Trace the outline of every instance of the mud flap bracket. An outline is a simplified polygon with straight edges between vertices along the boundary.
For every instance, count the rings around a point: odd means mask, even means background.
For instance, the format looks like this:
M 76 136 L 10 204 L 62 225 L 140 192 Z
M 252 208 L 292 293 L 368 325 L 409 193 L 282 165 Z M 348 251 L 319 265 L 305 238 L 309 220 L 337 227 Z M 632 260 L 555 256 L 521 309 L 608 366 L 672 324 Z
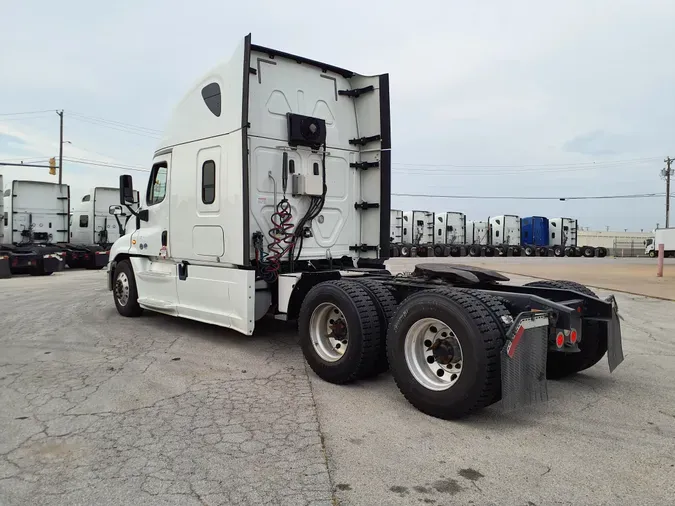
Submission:
M 519 314 L 507 332 L 507 340 L 501 352 L 502 401 L 500 406 L 503 411 L 510 411 L 523 407 L 547 401 L 548 395 L 546 377 L 546 363 L 548 344 L 548 332 L 550 320 L 549 312 L 526 312 Z

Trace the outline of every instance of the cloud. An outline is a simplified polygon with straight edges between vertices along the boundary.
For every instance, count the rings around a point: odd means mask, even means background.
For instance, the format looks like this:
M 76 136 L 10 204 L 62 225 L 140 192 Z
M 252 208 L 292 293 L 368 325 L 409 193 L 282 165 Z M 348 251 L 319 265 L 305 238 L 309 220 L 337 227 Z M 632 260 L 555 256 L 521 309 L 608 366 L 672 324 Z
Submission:
M 609 133 L 602 130 L 596 130 L 591 132 L 577 136 L 566 142 L 562 147 L 564 151 L 586 155 L 594 156 L 619 155 L 626 152 L 626 147 L 631 145 L 631 139 L 629 136 Z

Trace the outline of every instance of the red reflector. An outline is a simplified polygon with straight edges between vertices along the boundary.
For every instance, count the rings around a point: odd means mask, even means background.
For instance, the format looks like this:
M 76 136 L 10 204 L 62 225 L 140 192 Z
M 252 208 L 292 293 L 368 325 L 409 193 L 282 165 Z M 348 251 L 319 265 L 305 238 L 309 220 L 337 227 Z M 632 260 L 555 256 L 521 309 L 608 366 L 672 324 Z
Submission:
M 562 348 L 564 344 L 564 336 L 562 332 L 559 332 L 556 337 L 556 344 L 558 348 Z
M 86 253 L 84 256 L 84 259 L 88 259 L 89 257 L 88 253 L 87 255 Z
M 570 335 L 570 340 L 573 344 L 577 342 L 577 336 L 578 338 L 577 331 L 574 329 L 572 329 Z
M 512 358 L 514 356 L 516 347 L 518 344 L 525 330 L 521 325 L 517 331 L 512 341 L 508 344 L 507 351 L 508 356 Z

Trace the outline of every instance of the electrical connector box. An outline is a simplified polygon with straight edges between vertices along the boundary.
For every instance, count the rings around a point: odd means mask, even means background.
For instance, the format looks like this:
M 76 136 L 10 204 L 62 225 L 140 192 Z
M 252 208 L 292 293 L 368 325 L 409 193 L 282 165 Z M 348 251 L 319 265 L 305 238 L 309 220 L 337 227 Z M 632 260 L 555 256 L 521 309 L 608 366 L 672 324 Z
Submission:
M 323 180 L 321 175 L 313 175 L 293 174 L 291 180 L 291 191 L 292 195 L 298 195 L 321 196 L 323 192 Z

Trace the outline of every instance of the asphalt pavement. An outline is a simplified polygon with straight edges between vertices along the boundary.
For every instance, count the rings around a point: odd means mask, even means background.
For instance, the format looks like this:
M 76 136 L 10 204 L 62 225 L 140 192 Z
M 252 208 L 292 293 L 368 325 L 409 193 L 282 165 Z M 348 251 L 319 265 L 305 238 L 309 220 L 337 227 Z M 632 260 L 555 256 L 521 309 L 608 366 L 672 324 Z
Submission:
M 42 278 L 20 277 L 0 281 L 0 505 L 204 505 L 231 504 L 330 505 L 571 504 L 668 504 L 675 495 L 675 303 L 626 294 L 616 295 L 623 319 L 625 362 L 610 376 L 605 361 L 567 381 L 549 382 L 549 403 L 515 413 L 501 413 L 498 404 L 457 423 L 439 420 L 420 413 L 407 403 L 388 374 L 346 387 L 321 382 L 304 364 L 293 325 L 270 320 L 261 324 L 252 338 L 216 327 L 147 312 L 139 319 L 125 319 L 117 314 L 103 272 L 73 271 Z

